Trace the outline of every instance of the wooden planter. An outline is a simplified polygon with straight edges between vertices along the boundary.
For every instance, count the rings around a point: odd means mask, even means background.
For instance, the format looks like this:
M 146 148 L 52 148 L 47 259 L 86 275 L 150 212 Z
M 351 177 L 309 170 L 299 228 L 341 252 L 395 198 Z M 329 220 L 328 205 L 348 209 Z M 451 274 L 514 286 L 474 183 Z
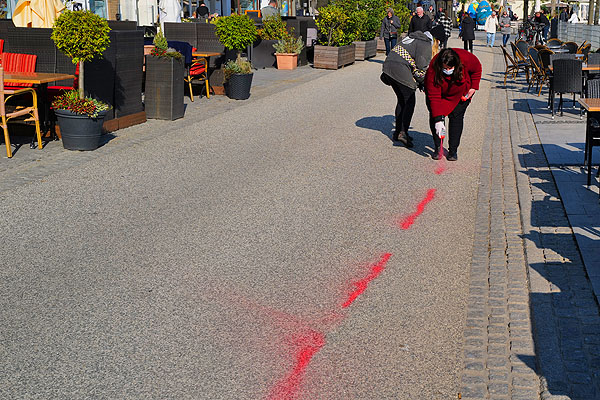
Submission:
M 336 47 L 316 45 L 314 51 L 314 68 L 333 69 L 337 69 L 346 65 L 354 63 L 355 59 L 355 44 L 344 46 Z
M 297 68 L 298 62 L 298 54 L 294 53 L 275 53 L 277 60 L 277 69 L 284 70 L 292 70 Z
M 353 42 L 355 46 L 355 60 L 364 60 L 376 56 L 377 52 L 377 41 L 374 39 L 367 41 L 357 41 Z
M 184 65 L 183 60 L 178 60 L 170 58 L 162 58 L 148 55 L 146 59 L 145 109 L 147 118 L 157 119 L 174 120 L 183 117 L 184 113 Z

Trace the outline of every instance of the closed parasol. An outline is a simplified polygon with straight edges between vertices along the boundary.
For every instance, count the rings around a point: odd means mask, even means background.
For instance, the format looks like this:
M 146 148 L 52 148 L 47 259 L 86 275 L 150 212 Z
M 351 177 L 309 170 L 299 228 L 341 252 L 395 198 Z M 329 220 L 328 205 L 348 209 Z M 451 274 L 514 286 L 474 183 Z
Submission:
M 13 12 L 12 19 L 15 26 L 20 27 L 51 28 L 61 12 L 65 9 L 65 5 L 59 0 L 19 0 Z

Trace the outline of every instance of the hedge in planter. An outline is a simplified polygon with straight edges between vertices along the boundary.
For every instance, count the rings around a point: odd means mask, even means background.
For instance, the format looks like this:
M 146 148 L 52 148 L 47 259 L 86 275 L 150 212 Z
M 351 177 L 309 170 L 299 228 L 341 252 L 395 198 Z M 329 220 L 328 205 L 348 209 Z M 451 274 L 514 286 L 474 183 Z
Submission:
M 160 30 L 155 37 L 154 42 L 154 47 L 150 55 L 146 55 L 146 75 L 145 98 L 145 107 L 147 118 L 157 119 L 174 120 L 184 116 L 184 64 L 182 55 L 178 52 L 168 48 L 166 39 Z
M 51 37 L 58 49 L 71 58 L 74 64 L 79 63 L 79 85 L 78 92 L 69 92 L 58 98 L 53 103 L 53 107 L 57 116 L 64 147 L 73 150 L 94 150 L 99 146 L 102 124 L 108 105 L 99 101 L 84 97 L 84 62 L 92 60 L 103 53 L 110 43 L 109 33 L 110 29 L 106 20 L 89 11 L 64 11 L 55 22 Z
M 316 22 L 319 32 L 319 41 L 320 45 L 315 46 L 314 55 L 314 68 L 337 69 L 345 65 L 354 63 L 355 53 L 355 47 L 352 43 L 354 39 L 354 35 L 347 32 L 349 18 L 342 7 L 334 4 L 319 8 L 319 17 Z
M 226 48 L 237 52 L 236 60 L 228 62 L 224 69 L 225 77 L 225 89 L 229 97 L 236 99 L 247 99 L 250 95 L 250 89 L 253 75 L 251 72 L 251 66 L 249 61 L 242 59 L 241 52 L 255 41 L 257 36 L 257 30 L 252 20 L 246 15 L 232 15 L 219 18 L 216 23 L 216 32 L 221 42 Z

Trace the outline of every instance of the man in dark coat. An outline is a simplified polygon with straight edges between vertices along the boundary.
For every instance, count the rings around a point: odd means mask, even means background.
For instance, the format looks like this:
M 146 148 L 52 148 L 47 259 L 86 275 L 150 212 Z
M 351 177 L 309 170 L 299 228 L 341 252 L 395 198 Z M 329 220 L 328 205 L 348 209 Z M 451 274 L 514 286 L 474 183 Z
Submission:
M 468 13 L 465 13 L 463 19 L 461 23 L 461 32 L 459 37 L 461 37 L 464 43 L 464 49 L 469 50 L 472 54 L 473 50 L 473 41 L 475 38 L 475 22 Z
M 430 30 L 432 26 L 432 21 L 428 16 L 424 14 L 424 11 L 422 7 L 417 7 L 416 11 L 416 15 L 412 16 L 409 26 L 408 33 L 417 32 L 417 31 L 426 32 Z

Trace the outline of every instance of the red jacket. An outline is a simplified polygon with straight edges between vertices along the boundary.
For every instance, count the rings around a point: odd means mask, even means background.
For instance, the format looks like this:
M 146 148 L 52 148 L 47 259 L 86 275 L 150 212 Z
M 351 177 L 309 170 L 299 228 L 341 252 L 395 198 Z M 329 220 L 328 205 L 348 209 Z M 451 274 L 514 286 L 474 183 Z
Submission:
M 425 76 L 425 88 L 428 102 L 430 106 L 431 115 L 434 119 L 437 117 L 449 115 L 461 101 L 461 97 L 465 95 L 472 88 L 478 91 L 482 72 L 482 67 L 477 57 L 465 50 L 455 48 L 454 50 L 458 54 L 463 65 L 463 80 L 452 85 L 449 85 L 450 77 L 444 76 L 444 83 L 440 86 L 436 86 L 434 82 L 434 75 L 433 64 L 437 58 L 437 55 L 432 59 Z

